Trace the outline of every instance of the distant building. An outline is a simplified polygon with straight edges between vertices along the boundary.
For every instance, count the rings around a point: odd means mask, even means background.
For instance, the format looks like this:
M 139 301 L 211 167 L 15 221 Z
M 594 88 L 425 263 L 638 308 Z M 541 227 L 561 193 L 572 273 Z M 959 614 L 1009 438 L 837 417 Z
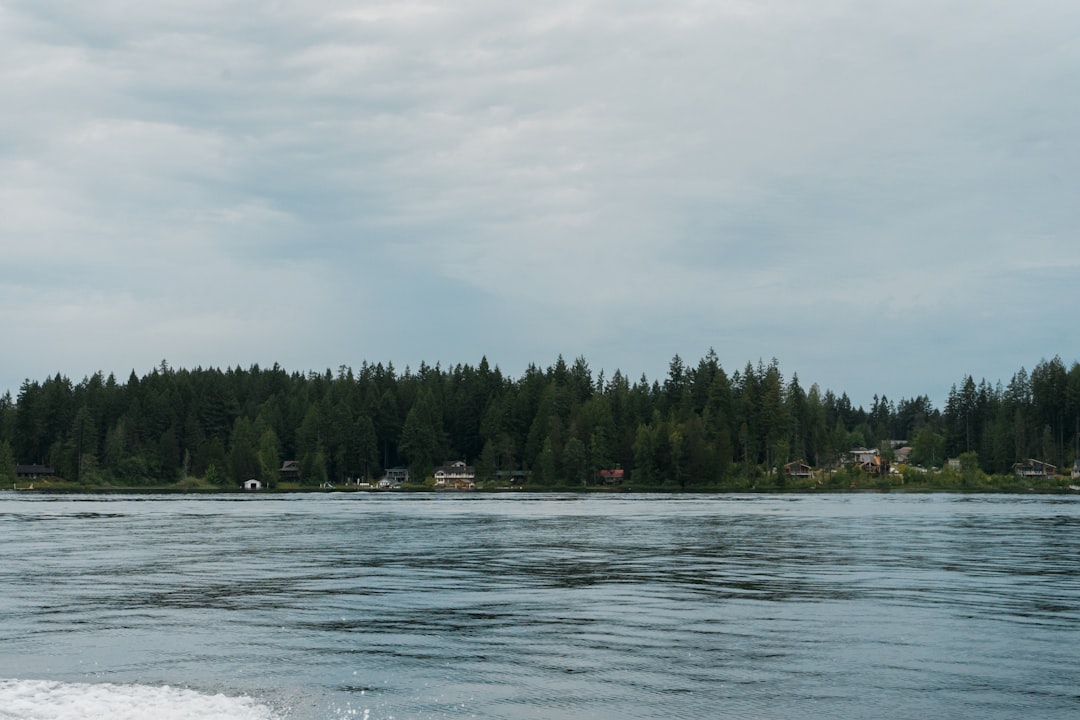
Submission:
M 788 463 L 784 465 L 784 471 L 786 476 L 794 478 L 812 478 L 813 468 L 801 460 Z
M 279 480 L 282 482 L 300 482 L 300 462 L 293 460 L 284 461 L 279 471 Z
M 1053 477 L 1056 473 L 1057 468 L 1054 465 L 1033 459 L 1029 459 L 1025 462 L 1019 462 L 1014 464 L 1013 469 L 1015 475 L 1021 477 Z
M 851 461 L 852 466 L 869 474 L 879 475 L 886 474 L 891 470 L 888 461 L 884 460 L 877 449 L 857 448 L 850 451 Z
M 440 487 L 456 489 L 475 489 L 475 467 L 466 465 L 465 461 L 450 461 L 435 469 L 434 475 L 436 487 Z
M 243 486 L 245 490 L 256 490 L 263 489 L 263 484 L 260 480 L 254 479 L 250 479 L 245 481 Z
M 399 487 L 410 482 L 410 474 L 408 469 L 404 467 L 394 467 L 386 470 L 384 477 L 380 479 L 379 486 L 382 488 Z M 385 480 L 385 486 L 383 483 Z
M 890 470 L 889 463 L 877 454 L 865 462 L 859 463 L 856 467 L 863 471 L 874 475 L 887 474 Z
M 855 465 L 864 465 L 873 462 L 874 458 L 879 458 L 879 453 L 877 449 L 870 449 L 861 447 L 850 450 L 851 462 Z
M 26 465 L 16 465 L 16 477 L 20 479 L 34 479 L 55 476 L 55 470 L 48 466 L 40 464 L 28 464 Z
M 600 481 L 605 484 L 612 485 L 617 485 L 622 483 L 625 478 L 625 471 L 621 468 L 616 468 L 614 469 L 601 469 L 599 472 Z

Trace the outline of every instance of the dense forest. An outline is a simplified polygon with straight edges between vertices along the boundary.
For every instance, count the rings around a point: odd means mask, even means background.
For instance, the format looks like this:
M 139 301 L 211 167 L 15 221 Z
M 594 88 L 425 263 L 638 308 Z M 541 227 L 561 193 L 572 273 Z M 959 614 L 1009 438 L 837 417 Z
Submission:
M 305 485 L 377 477 L 388 467 L 407 465 L 414 478 L 425 478 L 443 461 L 460 458 L 476 466 L 478 481 L 524 470 L 534 488 L 574 487 L 592 481 L 601 468 L 623 467 L 636 486 L 686 490 L 718 490 L 741 487 L 748 479 L 779 476 L 775 469 L 794 459 L 819 468 L 837 467 L 851 447 L 889 447 L 887 440 L 905 440 L 912 448 L 910 463 L 930 468 L 959 455 L 976 459 L 983 473 L 1007 473 L 1015 461 L 1034 457 L 1062 468 L 1074 462 L 1080 434 L 1080 363 L 1067 368 L 1060 358 L 1040 361 L 1030 373 L 1020 368 L 1006 385 L 965 377 L 951 389 L 944 409 L 934 408 L 926 396 L 896 401 L 877 395 L 868 409 L 853 406 L 847 396 L 785 377 L 776 361 L 751 363 L 729 375 L 712 350 L 694 366 L 675 356 L 663 381 L 592 373 L 584 357 L 567 364 L 561 356 L 547 369 L 531 365 L 520 378 L 510 378 L 481 358 L 479 365 L 427 366 L 398 373 L 392 365 L 372 364 L 304 374 L 273 368 L 176 370 L 165 363 L 140 378 L 133 371 L 124 383 L 99 372 L 76 383 L 59 374 L 42 381 L 25 380 L 14 400 L 9 391 L 0 398 L 0 480 L 14 480 L 16 464 L 46 464 L 67 481 L 128 487 L 155 486 L 197 478 L 223 488 L 234 488 L 246 478 L 276 479 L 283 460 L 298 460 Z

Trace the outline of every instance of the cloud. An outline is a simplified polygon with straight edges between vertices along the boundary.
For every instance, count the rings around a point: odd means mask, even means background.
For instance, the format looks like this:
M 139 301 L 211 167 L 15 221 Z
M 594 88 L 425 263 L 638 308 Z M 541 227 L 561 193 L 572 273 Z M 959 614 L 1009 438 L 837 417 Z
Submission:
M 1 388 L 60 369 L 75 376 L 167 358 L 175 365 L 292 361 L 298 369 L 370 361 L 474 362 L 484 354 L 513 373 L 558 355 L 585 355 L 593 367 L 661 375 L 675 351 L 690 359 L 716 345 L 728 367 L 774 355 L 808 384 L 816 379 L 860 397 L 924 393 L 968 372 L 996 377 L 1066 349 L 1042 317 L 1047 296 L 1077 297 L 1061 268 L 1076 267 L 1078 142 L 1068 119 L 1077 116 L 1078 10 L 1066 2 L 1013 3 L 699 2 L 410 3 L 350 2 L 105 2 L 86 7 L 41 0 L 6 3 L 0 13 L 0 90 L 20 111 L 0 116 L 0 281 L 6 330 L 47 351 L 33 359 L 4 350 Z M 94 351 L 82 356 L 64 348 L 73 341 Z

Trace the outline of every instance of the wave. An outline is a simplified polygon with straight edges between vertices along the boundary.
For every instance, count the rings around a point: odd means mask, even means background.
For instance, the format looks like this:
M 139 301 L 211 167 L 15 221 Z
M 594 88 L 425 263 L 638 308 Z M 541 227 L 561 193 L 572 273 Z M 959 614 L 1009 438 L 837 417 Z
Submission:
M 232 697 L 220 694 L 210 695 L 182 688 L 130 685 L 75 683 L 29 680 L 0 680 L 0 720 L 96 720 L 100 718 L 113 720 L 280 720 L 267 706 L 247 697 Z

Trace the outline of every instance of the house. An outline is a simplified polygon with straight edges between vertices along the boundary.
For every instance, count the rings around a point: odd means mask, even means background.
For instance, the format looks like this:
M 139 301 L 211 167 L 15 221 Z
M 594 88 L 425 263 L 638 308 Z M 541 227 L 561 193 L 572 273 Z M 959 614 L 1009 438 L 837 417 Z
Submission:
M 786 476 L 794 478 L 808 478 L 812 477 L 813 471 L 812 467 L 801 460 L 788 463 L 784 465 L 784 471 Z
M 263 484 L 260 480 L 254 479 L 250 479 L 244 482 L 243 486 L 245 490 L 258 490 L 263 489 Z
M 466 465 L 465 461 L 450 461 L 435 469 L 434 475 L 436 487 L 441 487 L 457 489 L 475 489 L 475 467 Z
M 292 460 L 284 461 L 279 471 L 279 480 L 282 482 L 300 482 L 300 465 L 298 461 Z
M 53 468 L 40 464 L 29 464 L 27 465 L 16 465 L 16 477 L 20 479 L 34 479 L 46 477 L 51 477 L 55 476 L 55 472 Z
M 886 474 L 890 472 L 890 467 L 888 461 L 884 460 L 880 455 L 875 454 L 863 462 L 857 463 L 856 467 L 866 473 L 876 475 Z
M 600 482 L 610 485 L 614 485 L 621 484 L 625 478 L 625 471 L 621 468 L 617 468 L 613 469 L 603 469 L 599 470 Z
M 1019 462 L 1014 464 L 1013 469 L 1015 475 L 1019 477 L 1053 477 L 1056 473 L 1057 468 L 1054 465 L 1033 459 L 1029 459 L 1025 462 Z
M 904 464 L 908 463 L 913 450 L 914 449 L 910 446 L 905 445 L 895 449 L 894 458 L 896 462 Z
M 1071 478 L 1075 480 L 1076 479 L 1080 478 L 1080 459 L 1077 459 L 1074 463 L 1071 473 Z
M 401 485 L 409 483 L 410 479 L 409 469 L 402 467 L 394 467 L 386 470 L 384 477 L 381 480 L 387 481 L 385 487 L 400 487 Z M 380 480 L 379 487 L 384 487 L 383 483 Z
M 874 454 L 861 462 L 855 463 L 855 467 L 867 474 L 872 475 L 885 475 L 893 471 L 889 465 L 889 461 L 884 459 L 878 454 Z
M 851 462 L 858 467 L 874 461 L 875 458 L 881 459 L 877 449 L 869 449 L 860 447 L 850 450 Z
M 890 472 L 890 467 L 889 462 L 883 459 L 877 449 L 859 448 L 852 449 L 849 453 L 850 459 L 849 464 L 854 467 L 870 474 L 882 474 Z

